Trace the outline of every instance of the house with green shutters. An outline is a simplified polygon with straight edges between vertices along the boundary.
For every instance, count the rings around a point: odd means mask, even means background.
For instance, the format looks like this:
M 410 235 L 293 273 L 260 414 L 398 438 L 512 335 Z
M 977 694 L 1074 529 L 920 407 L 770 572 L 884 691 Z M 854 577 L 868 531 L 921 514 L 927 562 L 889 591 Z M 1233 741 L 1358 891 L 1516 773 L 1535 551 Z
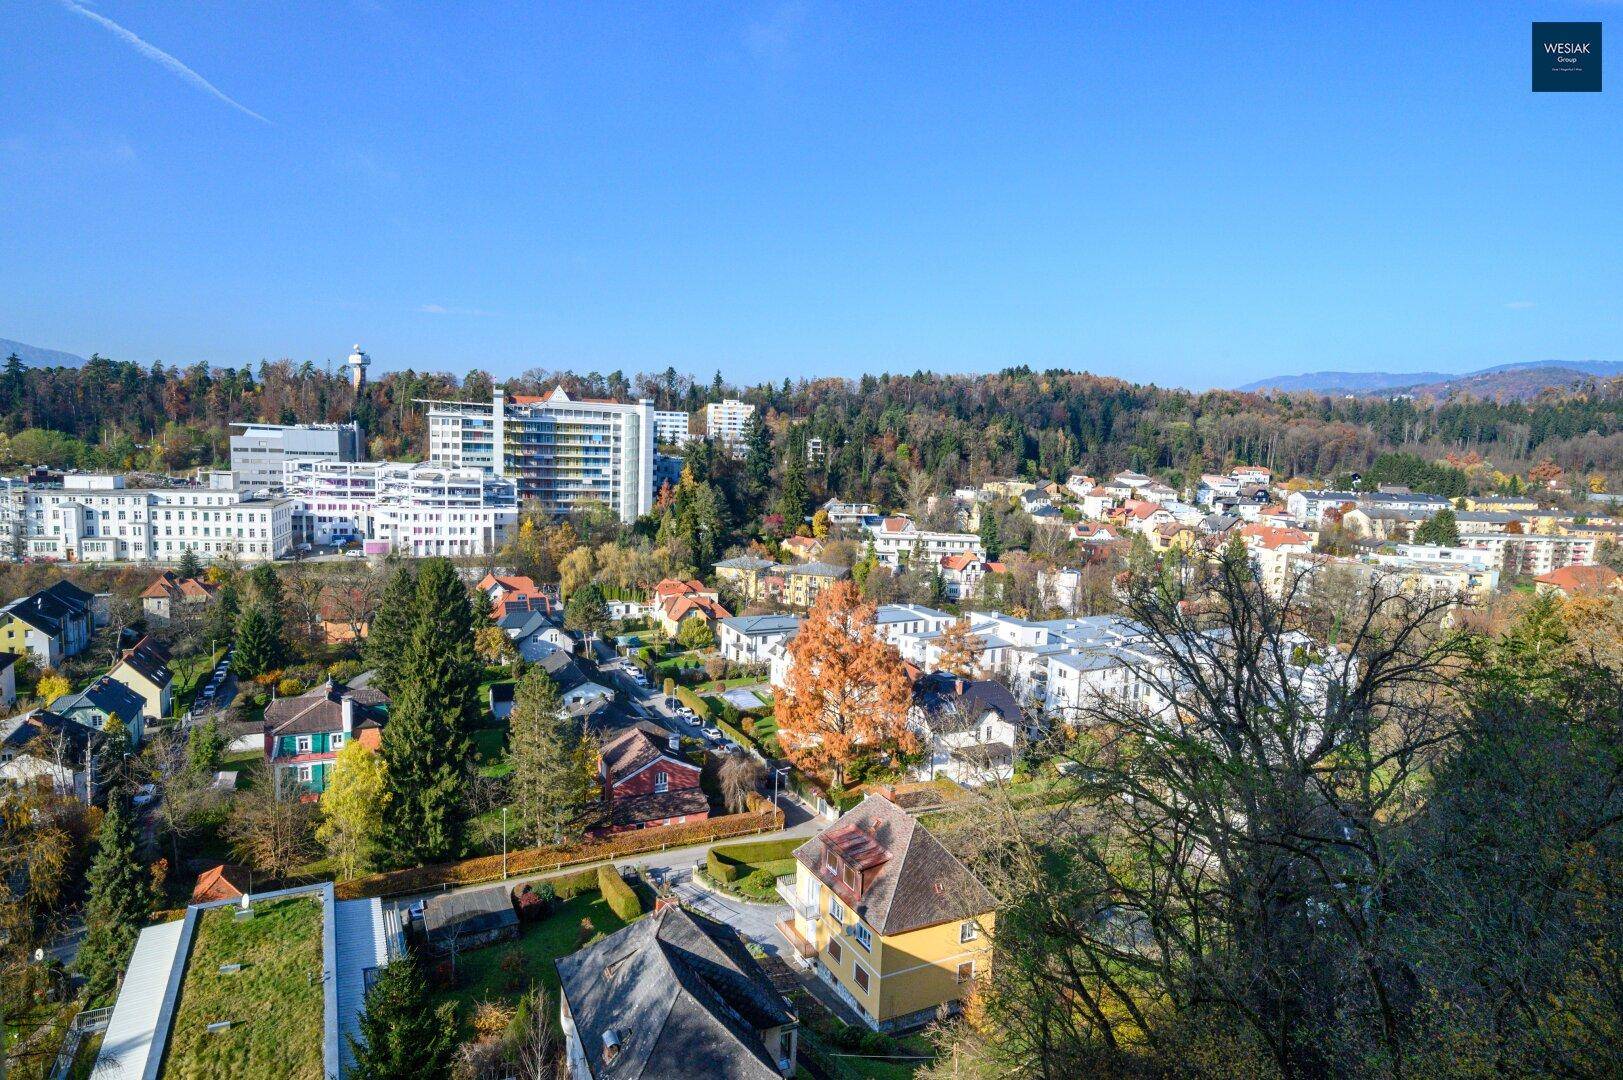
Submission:
M 380 747 L 381 727 L 386 722 L 389 698 L 372 687 L 353 687 L 331 680 L 298 697 L 279 699 L 268 704 L 264 714 L 265 754 L 279 791 L 301 790 L 305 798 L 318 798 L 325 789 L 336 755 L 348 741 L 357 740 L 376 750 Z

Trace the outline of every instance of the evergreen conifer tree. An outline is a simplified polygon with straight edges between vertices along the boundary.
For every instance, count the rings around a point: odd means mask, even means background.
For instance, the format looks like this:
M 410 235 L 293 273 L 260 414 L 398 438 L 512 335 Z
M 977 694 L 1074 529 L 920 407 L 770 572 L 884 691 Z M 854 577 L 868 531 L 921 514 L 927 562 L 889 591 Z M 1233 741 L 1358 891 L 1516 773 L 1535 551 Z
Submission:
M 111 794 L 98 837 L 98 848 L 88 874 L 89 894 L 86 909 L 87 935 L 78 957 L 79 968 L 87 980 L 87 989 L 92 999 L 111 993 L 133 949 L 138 934 L 153 910 L 154 898 L 150 870 L 139 858 L 137 837 L 127 792 L 119 790 Z
M 464 799 L 464 776 L 473 752 L 470 729 L 478 713 L 477 689 L 480 671 L 474 647 L 476 617 L 467 591 L 450 562 L 441 558 L 427 560 L 418 572 L 411 631 L 402 659 L 383 737 L 389 798 L 384 811 L 384 848 L 403 864 L 447 859 L 462 852 L 467 810 Z
M 355 1063 L 349 1074 L 359 1080 L 397 1080 L 405 1076 L 433 1080 L 449 1075 L 456 1054 L 459 1023 L 454 1003 L 446 1002 L 435 1008 L 432 1004 L 427 981 L 415 960 L 408 955 L 384 967 L 366 994 L 365 1009 L 359 1023 L 360 1038 L 349 1040 Z
M 403 563 L 391 572 L 369 628 L 364 650 L 365 661 L 375 672 L 371 683 L 385 693 L 394 694 L 397 686 L 397 678 L 414 622 L 417 581 L 411 565 Z

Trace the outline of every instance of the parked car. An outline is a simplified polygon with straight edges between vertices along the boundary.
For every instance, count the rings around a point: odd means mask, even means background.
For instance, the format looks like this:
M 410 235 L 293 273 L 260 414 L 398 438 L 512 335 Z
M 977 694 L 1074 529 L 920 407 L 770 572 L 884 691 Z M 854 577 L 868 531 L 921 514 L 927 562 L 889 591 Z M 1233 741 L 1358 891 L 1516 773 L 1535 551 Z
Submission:
M 719 728 L 713 725 L 707 725 L 701 729 L 703 734 L 710 739 L 718 742 L 722 740 L 722 733 Z

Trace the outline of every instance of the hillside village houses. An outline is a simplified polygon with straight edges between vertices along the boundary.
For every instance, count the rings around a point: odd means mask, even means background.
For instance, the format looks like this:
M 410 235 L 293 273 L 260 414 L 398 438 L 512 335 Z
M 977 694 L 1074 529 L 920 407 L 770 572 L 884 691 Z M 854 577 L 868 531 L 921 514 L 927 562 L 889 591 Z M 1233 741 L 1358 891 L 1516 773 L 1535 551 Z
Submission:
M 46 784 L 55 794 L 68 795 L 87 803 L 98 803 L 105 789 L 104 778 L 96 777 L 94 763 L 106 739 L 100 727 L 47 710 L 38 709 L 0 721 L 0 780 L 17 785 Z
M 173 710 L 173 677 L 169 664 L 170 657 L 167 647 L 150 635 L 144 635 L 130 647 L 122 651 L 119 659 L 108 672 L 108 677 L 124 685 L 143 700 L 143 718 L 152 721 L 158 721 L 170 716 Z

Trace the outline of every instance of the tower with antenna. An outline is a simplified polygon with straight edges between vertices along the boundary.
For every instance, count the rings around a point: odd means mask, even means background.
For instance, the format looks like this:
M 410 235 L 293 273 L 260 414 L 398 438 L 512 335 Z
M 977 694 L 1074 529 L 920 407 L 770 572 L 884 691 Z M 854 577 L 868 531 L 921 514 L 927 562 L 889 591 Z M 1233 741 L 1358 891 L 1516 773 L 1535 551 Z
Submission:
M 366 370 L 370 362 L 369 358 L 357 343 L 347 360 L 352 388 L 358 393 L 365 384 L 366 376 Z

